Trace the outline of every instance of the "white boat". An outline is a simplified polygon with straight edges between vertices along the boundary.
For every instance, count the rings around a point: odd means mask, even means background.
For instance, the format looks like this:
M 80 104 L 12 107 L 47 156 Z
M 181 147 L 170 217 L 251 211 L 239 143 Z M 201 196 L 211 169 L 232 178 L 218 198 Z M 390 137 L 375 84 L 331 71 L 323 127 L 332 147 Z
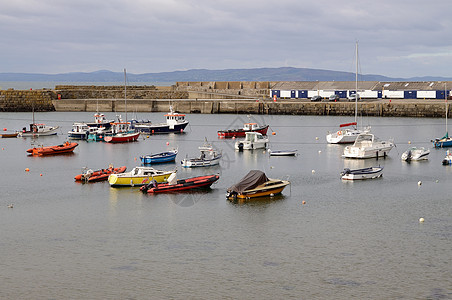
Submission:
M 373 134 L 369 133 L 363 133 L 358 135 L 353 145 L 345 147 L 343 154 L 343 157 L 348 158 L 361 158 L 386 157 L 386 156 L 394 146 L 393 140 L 382 141 Z
M 236 142 L 235 145 L 235 149 L 241 151 L 245 150 L 262 149 L 266 149 L 269 141 L 269 139 L 261 134 L 257 132 L 246 132 L 246 134 L 245 139 Z
M 91 129 L 86 123 L 74 123 L 72 126 L 72 130 L 68 132 L 68 138 L 75 139 L 85 140 L 88 138 L 89 134 L 91 131 L 95 131 L 96 128 Z
M 379 167 L 369 167 L 360 169 L 356 169 L 352 170 L 348 168 L 345 168 L 341 173 L 341 179 L 346 180 L 357 180 L 372 179 L 377 178 L 382 176 L 383 167 L 377 166 Z
M 331 144 L 346 144 L 353 143 L 359 134 L 366 133 L 370 132 L 370 126 L 363 129 L 357 129 L 357 113 L 358 111 L 357 104 L 359 96 L 358 91 L 358 43 L 356 43 L 356 63 L 355 84 L 355 95 L 354 99 L 355 101 L 355 117 L 354 122 L 343 124 L 340 125 L 340 129 L 336 132 L 328 133 L 326 137 L 327 142 Z
M 166 119 L 166 123 L 158 123 L 154 124 L 149 121 L 137 120 L 132 120 L 131 122 L 132 126 L 135 130 L 140 132 L 153 134 L 160 133 L 182 133 L 187 125 L 189 124 L 189 121 L 185 119 L 185 114 L 181 114 L 173 111 L 172 105 L 170 108 L 170 112 L 165 115 Z
M 449 151 L 451 150 L 447 150 L 446 152 L 446 156 L 445 157 L 442 161 L 442 164 L 445 165 L 452 165 L 452 152 Z
M 268 151 L 271 157 L 272 156 L 293 156 L 297 155 L 297 150 L 271 150 L 269 149 Z
M 204 167 L 209 166 L 218 165 L 222 156 L 222 152 L 216 149 L 210 144 L 207 143 L 200 147 L 199 148 L 199 149 L 201 153 L 200 157 L 196 158 L 186 158 L 181 161 L 182 166 L 186 168 L 197 167 Z
M 151 167 L 143 167 L 137 166 L 129 172 L 122 173 L 118 174 L 111 174 L 108 178 L 109 184 L 113 187 L 136 186 L 141 186 L 146 184 L 154 180 L 158 182 L 166 182 L 171 174 L 176 172 L 176 170 L 170 171 L 157 170 Z
M 17 134 L 21 137 L 34 137 L 45 136 L 56 135 L 58 130 L 59 126 L 50 126 L 45 124 L 41 124 L 34 123 L 30 124 L 30 129 L 28 130 L 24 127 L 21 132 Z
M 405 151 L 401 156 L 401 159 L 405 161 L 411 161 L 424 160 L 428 159 L 428 155 L 430 154 L 430 150 L 423 147 L 411 147 Z

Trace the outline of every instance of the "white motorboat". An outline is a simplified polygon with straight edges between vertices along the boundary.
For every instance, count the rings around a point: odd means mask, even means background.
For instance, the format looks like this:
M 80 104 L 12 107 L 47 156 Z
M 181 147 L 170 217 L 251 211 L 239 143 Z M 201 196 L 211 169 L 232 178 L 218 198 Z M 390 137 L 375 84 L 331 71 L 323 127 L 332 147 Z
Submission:
M 363 133 L 358 135 L 353 145 L 345 147 L 343 154 L 343 157 L 348 158 L 361 158 L 386 157 L 386 156 L 394 146 L 393 140 L 382 141 L 373 134 L 369 133 Z
M 352 170 L 348 168 L 345 168 L 341 173 L 341 179 L 346 180 L 357 180 L 372 179 L 377 178 L 382 176 L 383 167 L 377 166 L 379 167 L 370 167 L 358 169 L 354 169 Z
M 57 135 L 59 126 L 50 126 L 45 124 L 41 124 L 33 123 L 31 124 L 30 125 L 30 129 L 28 130 L 24 127 L 21 132 L 17 132 L 20 137 L 35 137 L 44 136 Z
M 428 155 L 430 154 L 430 150 L 423 147 L 411 147 L 405 151 L 401 156 L 401 159 L 405 161 L 411 161 L 424 160 L 428 159 Z
M 269 139 L 261 134 L 257 132 L 246 132 L 246 134 L 245 139 L 236 142 L 235 145 L 235 149 L 241 151 L 245 150 L 262 149 L 266 149 L 269 141 Z
M 200 147 L 199 148 L 199 149 L 201 153 L 200 157 L 196 158 L 186 158 L 181 161 L 182 166 L 186 168 L 197 167 L 205 167 L 209 166 L 218 165 L 222 156 L 222 152 L 216 149 L 210 144 L 207 143 Z
M 74 123 L 72 126 L 72 130 L 68 132 L 68 138 L 75 139 L 85 140 L 87 139 L 89 134 L 92 131 L 96 131 L 94 130 L 98 128 L 92 129 L 85 123 Z

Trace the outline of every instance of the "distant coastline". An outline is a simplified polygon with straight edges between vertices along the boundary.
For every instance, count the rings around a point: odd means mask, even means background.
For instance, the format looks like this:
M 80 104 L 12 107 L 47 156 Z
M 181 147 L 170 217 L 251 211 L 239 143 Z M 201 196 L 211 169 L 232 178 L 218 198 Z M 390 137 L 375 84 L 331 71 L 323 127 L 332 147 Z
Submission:
M 45 89 L 55 89 L 55 86 L 60 85 L 66 85 L 89 86 L 123 86 L 125 82 L 77 82 L 55 81 L 0 81 L 0 90 L 5 90 L 12 89 L 16 90 Z M 127 85 L 148 86 L 153 86 L 151 85 L 160 86 L 170 86 L 175 84 L 175 82 L 127 82 Z

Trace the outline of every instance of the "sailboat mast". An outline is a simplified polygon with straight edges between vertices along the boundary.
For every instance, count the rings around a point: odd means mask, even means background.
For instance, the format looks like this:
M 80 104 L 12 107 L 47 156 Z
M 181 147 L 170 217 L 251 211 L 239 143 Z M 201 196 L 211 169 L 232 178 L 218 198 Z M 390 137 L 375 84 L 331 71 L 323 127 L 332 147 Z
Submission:
M 357 121 L 357 111 L 358 107 L 357 103 L 358 99 L 358 42 L 356 41 L 355 51 L 357 52 L 355 53 L 356 59 L 356 64 L 355 81 L 355 124 Z
M 447 90 L 447 83 L 445 83 L 445 117 L 446 133 L 448 136 L 448 104 L 447 99 L 448 101 Z
M 125 103 L 125 121 L 127 124 L 127 91 L 126 74 L 126 70 L 124 67 L 124 87 Z

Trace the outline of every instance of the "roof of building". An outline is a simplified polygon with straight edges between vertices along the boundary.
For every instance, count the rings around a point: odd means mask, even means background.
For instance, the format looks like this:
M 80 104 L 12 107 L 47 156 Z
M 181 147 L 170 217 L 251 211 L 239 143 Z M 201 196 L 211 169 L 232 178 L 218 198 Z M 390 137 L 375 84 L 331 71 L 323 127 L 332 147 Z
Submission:
M 275 82 L 272 86 L 272 89 L 279 90 L 354 90 L 356 87 L 356 82 L 352 81 L 290 81 L 283 81 L 279 82 Z M 374 86 L 378 85 L 378 81 L 358 81 L 358 89 L 372 90 Z

